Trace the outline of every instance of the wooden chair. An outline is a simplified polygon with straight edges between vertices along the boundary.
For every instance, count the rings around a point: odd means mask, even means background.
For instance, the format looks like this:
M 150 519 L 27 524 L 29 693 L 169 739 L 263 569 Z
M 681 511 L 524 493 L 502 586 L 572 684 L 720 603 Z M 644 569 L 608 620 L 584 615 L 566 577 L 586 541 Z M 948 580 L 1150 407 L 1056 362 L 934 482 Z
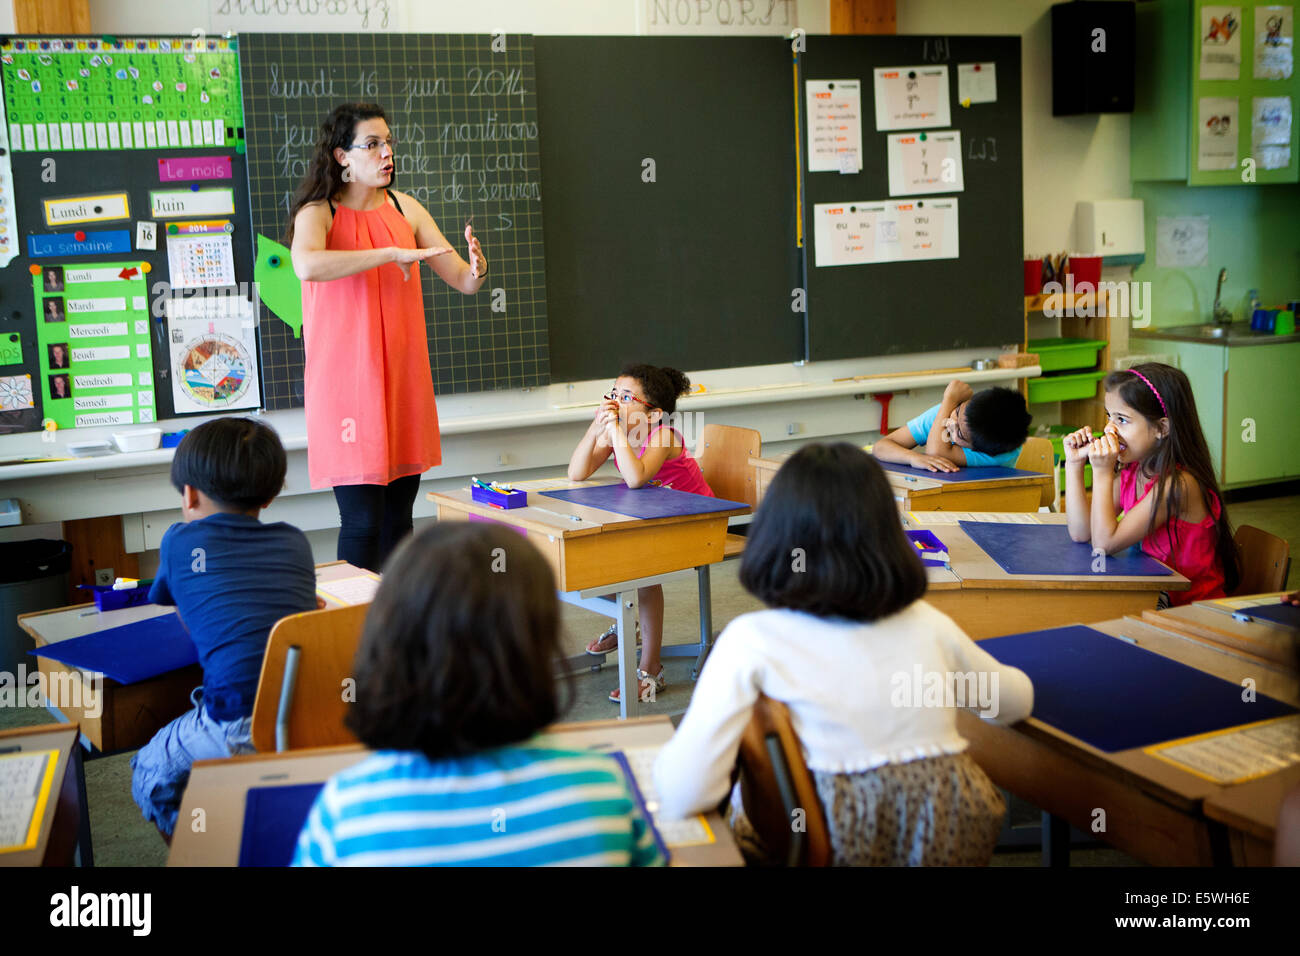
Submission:
M 342 724 L 347 711 L 344 681 L 353 676 L 353 664 L 369 604 L 362 604 L 290 615 L 277 622 L 269 635 L 252 716 L 252 743 L 262 753 L 353 743 L 357 738 Z
M 740 427 L 712 424 L 704 426 L 695 455 L 706 481 L 719 498 L 743 502 L 755 509 L 758 500 L 754 469 L 749 463 L 750 457 L 761 457 L 761 436 L 758 431 Z M 743 553 L 746 538 L 742 535 L 728 534 L 724 547 L 724 559 L 736 557 Z
M 1289 543 L 1284 539 L 1251 525 L 1243 525 L 1237 529 L 1234 538 L 1240 553 L 1241 567 L 1241 581 L 1232 594 L 1248 595 L 1282 591 L 1286 586 L 1289 567 Z
M 1038 437 L 1029 437 L 1024 444 L 1014 467 L 1018 469 L 1030 471 L 1053 476 L 1052 487 L 1044 487 L 1040 499 L 1040 506 L 1046 506 L 1053 511 L 1058 511 L 1059 494 L 1058 481 L 1059 474 L 1054 462 L 1054 449 L 1049 439 Z
M 830 866 L 831 850 L 827 825 L 811 774 L 807 767 L 786 706 L 760 694 L 741 741 L 738 757 L 744 812 L 774 859 L 784 859 L 789 866 Z M 802 828 L 793 825 L 801 818 Z

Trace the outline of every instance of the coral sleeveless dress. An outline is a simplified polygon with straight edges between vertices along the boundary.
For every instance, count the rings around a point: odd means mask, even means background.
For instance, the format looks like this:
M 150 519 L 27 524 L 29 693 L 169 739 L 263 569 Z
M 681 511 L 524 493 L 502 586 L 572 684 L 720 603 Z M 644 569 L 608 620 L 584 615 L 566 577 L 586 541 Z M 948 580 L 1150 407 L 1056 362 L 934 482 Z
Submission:
M 309 474 L 312 488 L 362 484 L 385 485 L 398 478 L 421 473 L 441 463 L 440 437 L 430 364 L 419 264 L 408 265 L 410 280 L 404 280 L 401 265 L 387 264 L 343 279 L 302 282 L 303 326 L 305 357 L 305 395 Z M 328 250 L 365 250 L 392 246 L 416 248 L 413 230 L 400 212 L 386 199 L 381 207 L 363 212 L 338 205 L 325 243 Z

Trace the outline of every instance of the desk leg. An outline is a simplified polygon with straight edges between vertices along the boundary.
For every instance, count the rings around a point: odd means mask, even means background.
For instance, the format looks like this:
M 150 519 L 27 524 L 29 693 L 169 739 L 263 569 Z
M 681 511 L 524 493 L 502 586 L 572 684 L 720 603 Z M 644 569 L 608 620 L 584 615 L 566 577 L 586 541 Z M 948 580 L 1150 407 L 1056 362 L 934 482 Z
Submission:
M 80 746 L 73 746 L 72 755 L 77 782 L 78 823 L 77 865 L 84 867 L 93 867 L 93 852 L 84 767 L 84 761 Z
M 640 701 L 640 683 L 637 677 L 637 653 L 635 637 L 639 610 L 637 590 L 630 590 L 617 594 L 617 616 L 619 683 L 620 691 L 620 718 L 638 717 Z
M 700 639 L 700 649 L 692 673 L 692 678 L 697 681 L 711 648 L 712 638 L 711 578 L 709 565 L 702 565 L 696 569 L 699 599 Z
M 1065 819 L 1043 810 L 1041 835 L 1042 845 L 1042 866 L 1055 868 L 1068 867 L 1070 863 L 1070 823 Z

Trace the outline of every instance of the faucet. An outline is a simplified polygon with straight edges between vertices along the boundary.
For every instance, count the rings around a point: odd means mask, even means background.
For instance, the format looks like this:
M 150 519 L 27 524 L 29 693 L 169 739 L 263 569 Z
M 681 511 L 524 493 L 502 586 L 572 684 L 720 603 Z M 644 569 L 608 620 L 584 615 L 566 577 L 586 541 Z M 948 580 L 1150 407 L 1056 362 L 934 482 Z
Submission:
M 1227 268 L 1221 268 L 1216 285 L 1216 294 L 1213 307 L 1213 320 L 1215 324 L 1231 324 L 1232 320 L 1232 314 L 1230 310 L 1224 307 L 1221 303 L 1221 291 L 1222 285 L 1227 276 Z

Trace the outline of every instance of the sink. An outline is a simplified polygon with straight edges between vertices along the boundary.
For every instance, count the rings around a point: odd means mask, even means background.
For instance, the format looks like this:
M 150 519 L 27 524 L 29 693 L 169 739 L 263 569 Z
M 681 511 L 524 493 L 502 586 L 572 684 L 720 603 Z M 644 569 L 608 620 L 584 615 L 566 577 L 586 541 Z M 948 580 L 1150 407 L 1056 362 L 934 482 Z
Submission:
M 1204 326 L 1199 329 L 1200 335 L 1209 338 L 1226 338 L 1230 331 L 1229 326 Z

